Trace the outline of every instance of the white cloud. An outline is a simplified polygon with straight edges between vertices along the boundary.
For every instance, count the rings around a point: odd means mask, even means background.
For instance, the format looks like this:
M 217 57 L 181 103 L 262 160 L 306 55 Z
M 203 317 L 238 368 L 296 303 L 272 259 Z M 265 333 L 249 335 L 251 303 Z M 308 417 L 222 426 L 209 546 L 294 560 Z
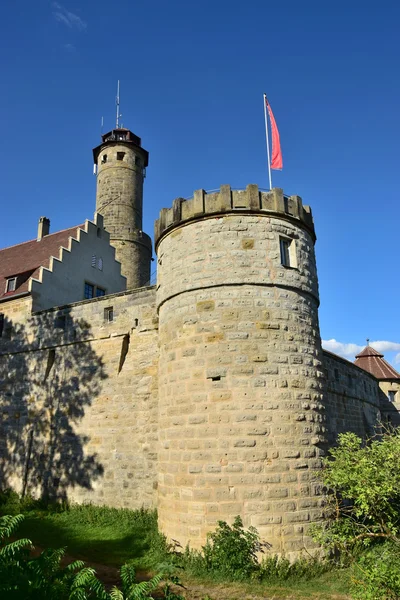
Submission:
M 72 44 L 70 43 L 66 43 L 68 44 L 64 44 L 64 46 L 63 46 L 66 51 L 72 53 L 76 51 L 76 47 Z
M 53 15 L 56 20 L 61 23 L 65 24 L 67 27 L 81 31 L 85 30 L 87 27 L 87 23 L 84 21 L 77 15 L 69 11 L 63 6 L 57 2 L 52 2 L 53 11 Z
M 394 360 L 394 364 L 400 364 L 400 353 L 399 353 L 395 356 Z
M 346 343 L 340 342 L 334 339 L 328 340 L 322 340 L 322 344 L 323 348 L 329 351 L 344 357 L 348 359 L 354 359 L 355 355 L 361 351 L 364 347 L 353 343 Z
M 356 355 L 365 347 L 354 343 L 346 343 L 340 342 L 334 339 L 329 340 L 322 340 L 322 344 L 323 348 L 347 359 L 353 361 Z M 376 350 L 381 353 L 392 352 L 399 352 L 400 350 L 400 343 L 378 340 L 376 341 L 370 341 L 370 345 Z M 400 353 L 395 358 L 395 363 L 400 364 Z

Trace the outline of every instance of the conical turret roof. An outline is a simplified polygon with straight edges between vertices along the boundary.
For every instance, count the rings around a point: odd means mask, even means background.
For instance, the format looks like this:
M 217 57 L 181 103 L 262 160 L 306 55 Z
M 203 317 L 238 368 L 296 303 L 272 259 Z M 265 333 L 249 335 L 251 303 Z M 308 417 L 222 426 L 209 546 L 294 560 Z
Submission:
M 355 364 L 373 375 L 380 380 L 400 380 L 400 374 L 384 359 L 384 355 L 379 352 L 372 347 L 368 345 L 358 354 L 356 356 Z

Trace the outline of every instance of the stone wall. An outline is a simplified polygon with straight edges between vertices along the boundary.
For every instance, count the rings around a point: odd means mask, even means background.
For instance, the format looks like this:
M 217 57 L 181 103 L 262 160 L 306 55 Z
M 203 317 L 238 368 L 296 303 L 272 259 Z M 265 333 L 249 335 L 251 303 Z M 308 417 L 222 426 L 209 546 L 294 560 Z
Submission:
M 292 553 L 314 545 L 307 534 L 309 523 L 321 517 L 322 511 L 316 475 L 320 467 L 320 444 L 323 440 L 324 407 L 322 401 L 323 377 L 318 318 L 318 294 L 312 222 L 305 222 L 301 200 L 296 198 L 296 214 L 287 211 L 281 191 L 261 195 L 256 186 L 249 186 L 245 192 L 238 193 L 223 185 L 220 195 L 197 192 L 193 201 L 175 203 L 175 213 L 163 213 L 158 226 L 158 277 L 157 298 L 160 332 L 159 428 L 160 442 L 159 475 L 159 517 L 161 526 L 168 536 L 195 547 L 204 543 L 206 534 L 220 519 L 230 521 L 240 513 L 246 526 L 256 525 L 262 538 L 272 544 L 272 552 Z M 282 237 L 293 242 L 297 266 L 287 267 L 281 264 L 280 241 Z
M 138 145 L 113 141 L 102 145 L 97 157 L 97 181 L 96 210 L 103 215 L 105 226 L 110 235 L 110 239 L 116 250 L 116 258 L 121 262 L 123 275 L 127 277 L 127 289 L 148 285 L 150 281 L 150 264 L 152 253 L 152 246 L 150 237 L 142 231 L 144 169 L 148 160 L 148 153 Z
M 32 296 L 17 298 L 0 304 L 6 322 L 0 342 L 0 486 L 11 485 L 20 491 L 85 502 L 133 508 L 158 506 L 160 527 L 170 537 L 199 548 L 219 519 L 231 522 L 238 513 L 246 526 L 254 525 L 274 551 L 293 558 L 301 549 L 315 547 L 308 534 L 309 525 L 323 517 L 323 500 L 318 476 L 323 454 L 342 431 L 353 431 L 364 438 L 373 434 L 386 398 L 374 377 L 353 364 L 321 349 L 318 318 L 318 284 L 314 251 L 315 234 L 310 209 L 296 196 L 286 198 L 280 189 L 265 193 L 253 185 L 240 192 L 223 185 L 219 193 L 196 192 L 191 200 L 176 199 L 171 209 L 163 209 L 156 227 L 158 286 L 137 289 L 32 314 Z M 290 250 L 290 264 L 283 264 L 282 239 Z
M 400 382 L 397 380 L 385 380 L 379 382 L 380 390 L 380 399 L 382 418 L 385 426 L 400 426 Z M 391 392 L 393 400 L 388 397 L 389 392 Z
M 378 430 L 381 417 L 380 407 L 381 395 L 378 381 L 372 375 L 348 361 L 336 355 L 324 350 L 323 355 L 323 361 L 326 377 L 326 386 L 324 396 L 324 403 L 326 407 L 327 439 L 330 446 L 337 442 L 337 435 L 347 431 L 351 431 L 364 438 L 370 437 Z
M 0 401 L 2 413 L 0 428 L 1 451 L 0 476 L 2 487 L 13 485 L 17 490 L 73 500 L 136 508 L 155 505 L 157 425 L 157 373 L 158 351 L 154 288 L 148 288 L 129 293 L 122 293 L 31 315 L 21 313 L 16 300 L 7 303 L 9 309 L 14 302 L 16 320 L 11 309 L 7 314 L 7 322 L 12 328 L 11 340 L 0 338 Z

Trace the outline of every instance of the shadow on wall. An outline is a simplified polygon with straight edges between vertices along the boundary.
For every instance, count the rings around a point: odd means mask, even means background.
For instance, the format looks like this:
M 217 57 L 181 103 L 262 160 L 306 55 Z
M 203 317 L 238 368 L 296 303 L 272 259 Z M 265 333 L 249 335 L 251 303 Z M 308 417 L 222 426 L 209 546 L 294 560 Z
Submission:
M 24 495 L 29 493 L 47 500 L 66 500 L 69 488 L 80 486 L 92 490 L 92 482 L 102 476 L 103 468 L 96 455 L 86 453 L 85 448 L 89 441 L 88 436 L 79 433 L 79 423 L 93 400 L 99 393 L 102 380 L 106 378 L 102 360 L 95 353 L 90 342 L 90 326 L 85 321 L 74 321 L 69 315 L 57 316 L 53 313 L 31 317 L 25 326 L 8 321 L 5 325 L 6 339 L 2 338 L 0 348 L 0 488 L 15 487 Z

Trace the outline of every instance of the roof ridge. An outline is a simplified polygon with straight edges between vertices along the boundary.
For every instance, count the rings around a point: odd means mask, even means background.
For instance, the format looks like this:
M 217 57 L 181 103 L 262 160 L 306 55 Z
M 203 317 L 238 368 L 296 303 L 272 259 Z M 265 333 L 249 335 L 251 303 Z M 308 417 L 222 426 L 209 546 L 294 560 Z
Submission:
M 51 233 L 48 234 L 41 239 L 47 238 L 60 233 L 75 229 L 80 229 L 84 227 L 85 223 L 84 223 L 77 225 L 73 226 Z M 38 240 L 34 237 L 33 239 L 18 243 L 7 247 L 1 248 L 0 247 L 0 252 L 26 244 L 31 243 Z

